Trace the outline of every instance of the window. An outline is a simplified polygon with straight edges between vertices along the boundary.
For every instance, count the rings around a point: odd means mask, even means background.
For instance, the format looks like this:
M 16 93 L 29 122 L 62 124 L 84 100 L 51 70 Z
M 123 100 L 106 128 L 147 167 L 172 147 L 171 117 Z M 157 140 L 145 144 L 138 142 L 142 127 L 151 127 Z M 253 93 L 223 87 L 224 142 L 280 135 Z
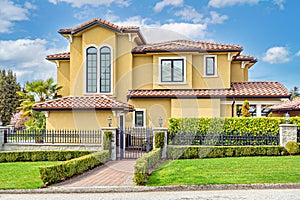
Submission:
M 136 109 L 136 111 L 134 113 L 134 127 L 145 127 L 145 110 L 141 109 Z
M 161 69 L 160 68 L 161 76 L 161 82 L 184 82 L 185 80 L 185 70 L 184 59 L 180 58 L 181 59 L 160 59 Z
M 97 91 L 97 50 L 95 47 L 91 47 L 87 49 L 86 61 L 87 59 L 86 66 L 86 82 L 87 80 L 86 87 L 86 91 L 89 93 L 96 93 Z
M 216 71 L 217 67 L 217 57 L 215 56 L 205 56 L 204 59 L 205 72 L 205 76 L 215 76 L 217 75 Z
M 86 92 L 89 93 L 111 93 L 112 83 L 112 73 L 111 60 L 112 62 L 111 55 L 111 50 L 109 47 L 105 46 L 98 50 L 96 47 L 90 47 L 86 49 Z
M 102 47 L 100 50 L 100 93 L 110 93 L 111 91 L 111 56 L 110 49 L 107 47 Z

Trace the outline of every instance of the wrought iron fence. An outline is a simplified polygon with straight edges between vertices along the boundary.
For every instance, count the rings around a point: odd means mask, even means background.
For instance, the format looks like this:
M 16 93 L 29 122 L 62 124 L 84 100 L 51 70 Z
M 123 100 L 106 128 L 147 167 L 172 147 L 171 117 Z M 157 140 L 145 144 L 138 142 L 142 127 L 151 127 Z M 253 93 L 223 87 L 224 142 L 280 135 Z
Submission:
M 300 129 L 297 129 L 297 142 L 300 143 Z
M 248 134 L 240 134 L 235 132 L 229 133 L 205 133 L 200 135 L 200 134 L 188 132 L 179 132 L 181 133 L 176 133 L 174 137 L 169 139 L 169 144 L 176 145 L 203 145 L 226 146 L 235 146 L 254 145 L 252 146 L 261 145 L 279 145 L 279 133 L 262 133 L 258 135 L 250 133 Z
M 4 137 L 4 142 L 7 143 L 49 143 L 53 144 L 60 143 L 66 143 L 87 144 L 101 144 L 102 137 L 101 136 L 101 131 L 99 130 L 20 130 L 15 132 L 11 132 L 9 130 L 5 132 Z

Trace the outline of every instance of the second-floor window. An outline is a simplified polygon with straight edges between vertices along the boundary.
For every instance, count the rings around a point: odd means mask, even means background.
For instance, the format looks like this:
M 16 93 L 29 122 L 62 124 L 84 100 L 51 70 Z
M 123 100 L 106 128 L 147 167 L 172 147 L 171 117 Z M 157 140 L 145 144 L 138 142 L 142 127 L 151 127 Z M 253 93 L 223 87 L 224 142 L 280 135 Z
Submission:
M 205 56 L 204 59 L 205 76 L 216 76 L 217 74 L 217 57 L 215 56 Z
M 87 48 L 86 53 L 86 92 L 89 93 L 111 93 L 112 76 L 111 57 L 111 50 L 109 47 L 105 46 L 98 50 L 96 47 L 91 47 Z
M 176 82 L 184 82 L 185 70 L 184 67 L 184 59 L 180 58 L 182 59 L 160 59 L 161 64 L 160 62 L 161 70 L 160 68 L 161 76 L 161 82 L 171 83 Z

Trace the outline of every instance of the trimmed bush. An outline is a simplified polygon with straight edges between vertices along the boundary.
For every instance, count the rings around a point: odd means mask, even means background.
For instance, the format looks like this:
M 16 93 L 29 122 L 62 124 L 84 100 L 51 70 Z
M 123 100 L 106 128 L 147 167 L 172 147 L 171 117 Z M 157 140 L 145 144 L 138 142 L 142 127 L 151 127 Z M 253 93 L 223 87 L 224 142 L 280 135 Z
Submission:
M 88 151 L 15 151 L 13 152 L 0 152 L 0 162 L 25 162 L 30 161 L 28 162 L 43 161 L 64 161 L 83 156 L 92 153 Z
M 104 150 L 108 150 L 111 151 L 111 147 L 112 137 L 113 136 L 112 131 L 104 131 L 103 140 L 103 148 Z
M 254 156 L 275 156 L 286 155 L 286 151 L 285 151 L 284 147 L 278 146 L 168 146 L 167 155 L 168 159 L 187 159 L 210 158 L 233 157 Z
M 145 185 L 146 181 L 147 182 L 150 170 L 151 170 L 156 163 L 160 160 L 161 156 L 161 150 L 162 149 L 158 148 L 148 153 L 143 155 L 141 158 L 137 159 L 136 163 L 134 167 L 134 181 L 135 185 Z
M 154 134 L 155 140 L 154 139 L 155 143 L 155 145 L 154 143 L 155 148 L 163 148 L 164 146 L 164 141 L 165 133 L 163 132 L 155 132 L 155 136 Z
M 299 144 L 297 142 L 293 141 L 288 141 L 285 146 L 286 151 L 291 155 L 295 155 L 295 154 L 299 153 Z
M 75 175 L 83 173 L 83 172 L 105 163 L 110 159 L 110 155 L 108 150 L 104 150 L 104 151 L 97 152 L 79 157 L 68 161 L 66 161 L 56 165 L 41 167 L 39 169 L 42 181 L 43 181 L 44 185 L 45 186 L 62 181 Z

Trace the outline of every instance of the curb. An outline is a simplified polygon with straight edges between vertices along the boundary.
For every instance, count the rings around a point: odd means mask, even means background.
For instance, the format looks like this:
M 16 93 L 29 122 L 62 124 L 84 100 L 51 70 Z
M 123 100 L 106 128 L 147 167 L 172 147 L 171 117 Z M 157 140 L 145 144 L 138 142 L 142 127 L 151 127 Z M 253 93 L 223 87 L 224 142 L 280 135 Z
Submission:
M 53 187 L 38 189 L 29 189 L 7 190 L 0 190 L 0 194 L 41 194 L 64 193 L 112 193 L 145 192 L 160 192 L 167 191 L 165 192 L 174 191 L 198 191 L 221 190 L 245 190 L 276 189 L 300 189 L 300 183 L 296 183 L 294 184 L 238 184 L 206 185 L 200 185 L 168 186 L 149 187 L 145 186 L 105 186 L 83 187 Z

